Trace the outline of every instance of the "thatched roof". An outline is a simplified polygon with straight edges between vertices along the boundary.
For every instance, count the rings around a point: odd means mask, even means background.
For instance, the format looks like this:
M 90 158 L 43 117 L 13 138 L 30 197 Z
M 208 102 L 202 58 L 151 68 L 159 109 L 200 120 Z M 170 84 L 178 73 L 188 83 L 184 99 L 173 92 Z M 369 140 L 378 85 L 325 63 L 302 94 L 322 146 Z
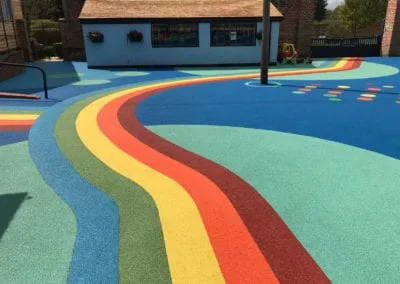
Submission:
M 230 18 L 261 18 L 262 14 L 263 0 L 86 0 L 85 4 L 80 15 L 80 19 L 84 20 L 95 19 L 103 20 L 110 19 L 135 19 L 139 20 L 148 19 L 205 19 Z M 271 18 L 279 19 L 283 16 L 272 3 L 270 7 Z

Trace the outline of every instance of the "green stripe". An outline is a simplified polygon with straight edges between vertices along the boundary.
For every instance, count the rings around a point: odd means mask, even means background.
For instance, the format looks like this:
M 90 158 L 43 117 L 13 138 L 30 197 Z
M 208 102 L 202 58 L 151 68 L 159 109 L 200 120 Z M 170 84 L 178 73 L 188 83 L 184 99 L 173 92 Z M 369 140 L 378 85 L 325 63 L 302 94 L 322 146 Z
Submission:
M 120 217 L 120 228 L 119 259 L 120 279 L 121 283 L 171 283 L 171 279 L 167 259 L 162 230 L 157 208 L 153 200 L 145 190 L 133 182 L 117 174 L 92 155 L 79 138 L 75 126 L 76 117 L 83 108 L 104 94 L 80 101 L 65 111 L 59 118 L 56 125 L 55 136 L 61 151 L 83 178 L 109 195 L 118 205 Z

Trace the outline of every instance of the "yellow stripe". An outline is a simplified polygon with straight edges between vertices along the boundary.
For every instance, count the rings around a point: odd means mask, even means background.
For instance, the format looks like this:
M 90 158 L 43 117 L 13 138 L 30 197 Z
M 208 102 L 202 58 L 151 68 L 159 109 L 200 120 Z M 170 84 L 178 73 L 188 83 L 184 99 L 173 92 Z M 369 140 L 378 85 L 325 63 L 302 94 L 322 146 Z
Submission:
M 0 114 L 0 120 L 36 120 L 39 116 L 40 115 L 30 114 L 13 114 L 9 113 L 11 114 Z
M 361 94 L 362 97 L 373 98 L 377 97 L 376 96 L 375 94 Z
M 131 90 L 116 93 L 100 99 L 89 105 L 81 111 L 77 118 L 76 125 L 79 137 L 89 150 L 100 160 L 115 171 L 143 187 L 153 197 L 158 209 L 162 227 L 171 275 L 173 283 L 225 283 L 224 279 L 200 215 L 194 202 L 186 191 L 176 182 L 128 155 L 113 144 L 100 130 L 97 123 L 97 113 L 111 100 L 132 92 Z M 164 86 L 172 83 L 159 84 Z M 146 87 L 141 87 L 134 90 L 139 90 Z
M 319 69 L 315 69 L 316 72 L 314 73 L 318 73 L 318 71 L 335 71 L 344 67 L 347 63 L 349 58 L 344 58 L 339 61 L 333 66 Z M 315 70 L 313 69 L 310 69 L 302 71 L 297 70 L 289 71 L 284 71 L 273 73 L 275 75 L 289 75 L 292 73 L 300 74 L 301 75 L 303 73 L 309 73 L 310 70 Z
M 315 71 L 315 73 L 319 73 L 321 71 L 336 71 L 344 67 L 348 62 L 349 58 L 344 58 L 340 60 L 333 66 L 319 69 L 314 69 L 312 68 L 303 70 L 281 71 L 272 71 L 271 74 L 278 76 L 285 75 L 283 76 L 288 76 L 292 74 L 300 75 L 303 74 L 310 74 L 310 70 Z M 241 74 L 233 75 L 221 76 L 209 77 L 212 78 L 237 78 L 239 79 L 245 76 L 248 77 L 259 77 L 260 73 L 253 73 L 249 74 Z

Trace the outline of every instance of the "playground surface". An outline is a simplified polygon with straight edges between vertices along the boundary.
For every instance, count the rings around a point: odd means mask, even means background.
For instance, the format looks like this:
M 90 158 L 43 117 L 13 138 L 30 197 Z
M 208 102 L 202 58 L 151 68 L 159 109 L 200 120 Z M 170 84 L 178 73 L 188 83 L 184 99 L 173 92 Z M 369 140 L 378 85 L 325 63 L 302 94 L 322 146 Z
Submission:
M 11 283 L 361 283 L 398 283 L 400 279 L 400 127 L 400 58 L 340 58 L 331 60 L 319 60 L 310 65 L 271 67 L 269 86 L 259 85 L 257 68 L 213 68 L 88 70 L 84 62 L 41 63 L 49 74 L 50 100 L 0 99 L 0 282 Z M 28 72 L 0 84 L 0 91 L 43 95 L 39 73 Z

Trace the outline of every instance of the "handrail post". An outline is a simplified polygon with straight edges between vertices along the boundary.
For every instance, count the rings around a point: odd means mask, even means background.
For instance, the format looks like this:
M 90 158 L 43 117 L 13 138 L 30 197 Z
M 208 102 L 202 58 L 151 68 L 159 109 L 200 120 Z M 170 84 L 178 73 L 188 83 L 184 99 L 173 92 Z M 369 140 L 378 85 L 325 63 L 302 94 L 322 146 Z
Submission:
M 48 92 L 47 81 L 47 77 L 45 71 L 41 68 L 38 69 L 41 71 L 43 79 L 44 90 L 45 94 L 45 99 L 48 99 Z
M 36 69 L 40 71 L 41 71 L 43 80 L 43 86 L 45 95 L 45 99 L 48 99 L 48 90 L 47 81 L 47 77 L 46 73 L 44 69 L 40 67 L 31 65 L 21 64 L 5 62 L 0 62 L 0 65 L 10 66 L 19 67 L 23 67 Z

